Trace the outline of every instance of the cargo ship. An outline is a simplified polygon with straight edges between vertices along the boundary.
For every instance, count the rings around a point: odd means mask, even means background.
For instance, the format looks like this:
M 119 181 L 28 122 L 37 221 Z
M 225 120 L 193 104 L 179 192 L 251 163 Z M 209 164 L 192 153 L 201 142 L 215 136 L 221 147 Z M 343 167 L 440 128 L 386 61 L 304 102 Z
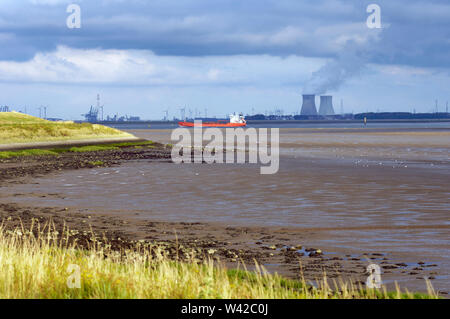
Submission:
M 182 121 L 178 122 L 179 125 L 183 127 L 242 127 L 246 126 L 246 121 L 243 115 L 242 114 L 236 115 L 237 114 L 232 114 L 228 117 L 230 117 L 229 121 L 224 120 L 220 120 L 213 122 L 194 122 Z

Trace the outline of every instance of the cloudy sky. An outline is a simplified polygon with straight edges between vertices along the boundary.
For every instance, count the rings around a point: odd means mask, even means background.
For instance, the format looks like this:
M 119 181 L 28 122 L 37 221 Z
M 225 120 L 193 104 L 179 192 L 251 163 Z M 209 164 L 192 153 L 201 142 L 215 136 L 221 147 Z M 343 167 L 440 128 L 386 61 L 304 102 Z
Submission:
M 80 118 L 96 100 L 97 92 L 101 95 L 106 114 L 133 114 L 149 119 L 161 119 L 167 109 L 170 116 L 178 116 L 180 107 L 185 106 L 188 110 L 220 116 L 236 111 L 265 113 L 281 107 L 286 114 L 300 111 L 302 93 L 330 94 L 334 96 L 335 109 L 339 112 L 342 98 L 345 112 L 382 111 L 407 111 L 428 112 L 434 110 L 437 98 L 439 111 L 445 110 L 445 104 L 450 98 L 450 2 L 446 0 L 314 0 L 95 0 L 0 0 L 0 105 L 6 105 L 36 115 L 40 105 L 48 106 L 48 117 Z M 81 29 L 69 29 L 66 24 L 67 6 L 73 2 L 81 7 Z M 377 3 L 381 9 L 382 29 L 367 28 L 367 5 Z

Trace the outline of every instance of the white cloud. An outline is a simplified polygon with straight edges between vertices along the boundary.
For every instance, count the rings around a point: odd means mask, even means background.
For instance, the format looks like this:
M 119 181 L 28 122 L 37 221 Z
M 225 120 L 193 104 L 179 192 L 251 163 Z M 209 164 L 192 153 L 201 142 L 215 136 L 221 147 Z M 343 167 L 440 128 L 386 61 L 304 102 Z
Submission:
M 96 94 L 100 93 L 109 114 L 136 114 L 155 119 L 163 117 L 163 110 L 170 108 L 170 116 L 179 115 L 179 106 L 184 105 L 192 110 L 208 108 L 208 114 L 221 116 L 232 111 L 252 112 L 253 107 L 258 113 L 281 106 L 287 113 L 300 111 L 301 103 L 301 89 L 312 73 L 325 64 L 324 60 L 296 56 L 280 57 L 264 55 L 247 55 L 192 57 L 159 56 L 147 50 L 126 50 L 76 49 L 62 46 L 51 52 L 38 54 L 30 60 L 24 62 L 0 61 L 0 104 L 10 105 L 21 111 L 25 105 L 35 114 L 39 105 L 49 105 L 49 114 L 54 117 L 79 118 L 95 101 Z M 419 111 L 428 111 L 427 105 L 437 99 L 445 102 L 448 98 L 449 75 L 442 72 L 437 74 L 427 68 L 412 68 L 400 65 L 381 65 L 370 64 L 363 77 L 349 80 L 339 91 L 330 91 L 336 104 L 342 97 L 345 102 L 345 110 L 357 112 L 378 109 L 394 111 L 399 110 L 410 111 L 412 106 Z
M 144 50 L 124 50 L 76 49 L 63 46 L 59 46 L 56 51 L 36 54 L 33 59 L 24 62 L 0 61 L 0 80 L 13 82 L 87 84 L 98 83 L 120 85 L 175 85 L 179 86 L 206 85 L 273 85 L 277 86 L 283 83 L 291 83 L 300 82 L 307 78 L 312 71 L 323 63 L 321 59 L 306 58 L 295 56 L 290 56 L 285 58 L 265 55 L 252 55 L 189 57 L 159 56 L 150 51 Z

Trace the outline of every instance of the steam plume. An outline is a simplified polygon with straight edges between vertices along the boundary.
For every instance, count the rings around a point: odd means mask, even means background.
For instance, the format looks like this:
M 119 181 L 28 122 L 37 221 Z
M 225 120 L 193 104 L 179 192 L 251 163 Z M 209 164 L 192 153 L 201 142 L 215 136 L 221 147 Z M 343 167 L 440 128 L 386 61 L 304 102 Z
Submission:
M 368 55 L 368 51 L 358 47 L 358 46 L 353 43 L 348 43 L 338 56 L 321 67 L 318 71 L 314 72 L 309 80 L 303 89 L 303 94 L 325 94 L 331 90 L 337 90 L 344 84 L 346 80 L 359 75 L 364 69 L 369 60 Z

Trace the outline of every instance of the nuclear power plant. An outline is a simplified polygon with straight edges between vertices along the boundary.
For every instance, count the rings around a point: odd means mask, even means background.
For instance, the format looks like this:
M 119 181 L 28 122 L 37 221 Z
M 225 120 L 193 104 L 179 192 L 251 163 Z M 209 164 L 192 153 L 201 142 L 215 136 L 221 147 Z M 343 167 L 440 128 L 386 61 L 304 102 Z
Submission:
M 320 96 L 320 100 L 319 115 L 335 115 L 332 103 L 332 96 Z
M 303 94 L 303 102 L 301 110 L 301 115 L 306 116 L 312 116 L 323 115 L 321 116 L 330 115 L 335 115 L 332 103 L 332 96 L 327 95 L 325 96 L 320 96 L 320 103 L 319 114 L 317 111 L 315 100 L 315 94 Z
M 317 111 L 315 103 L 315 95 L 313 94 L 304 94 L 303 97 L 303 102 L 301 110 L 301 115 L 317 115 Z

